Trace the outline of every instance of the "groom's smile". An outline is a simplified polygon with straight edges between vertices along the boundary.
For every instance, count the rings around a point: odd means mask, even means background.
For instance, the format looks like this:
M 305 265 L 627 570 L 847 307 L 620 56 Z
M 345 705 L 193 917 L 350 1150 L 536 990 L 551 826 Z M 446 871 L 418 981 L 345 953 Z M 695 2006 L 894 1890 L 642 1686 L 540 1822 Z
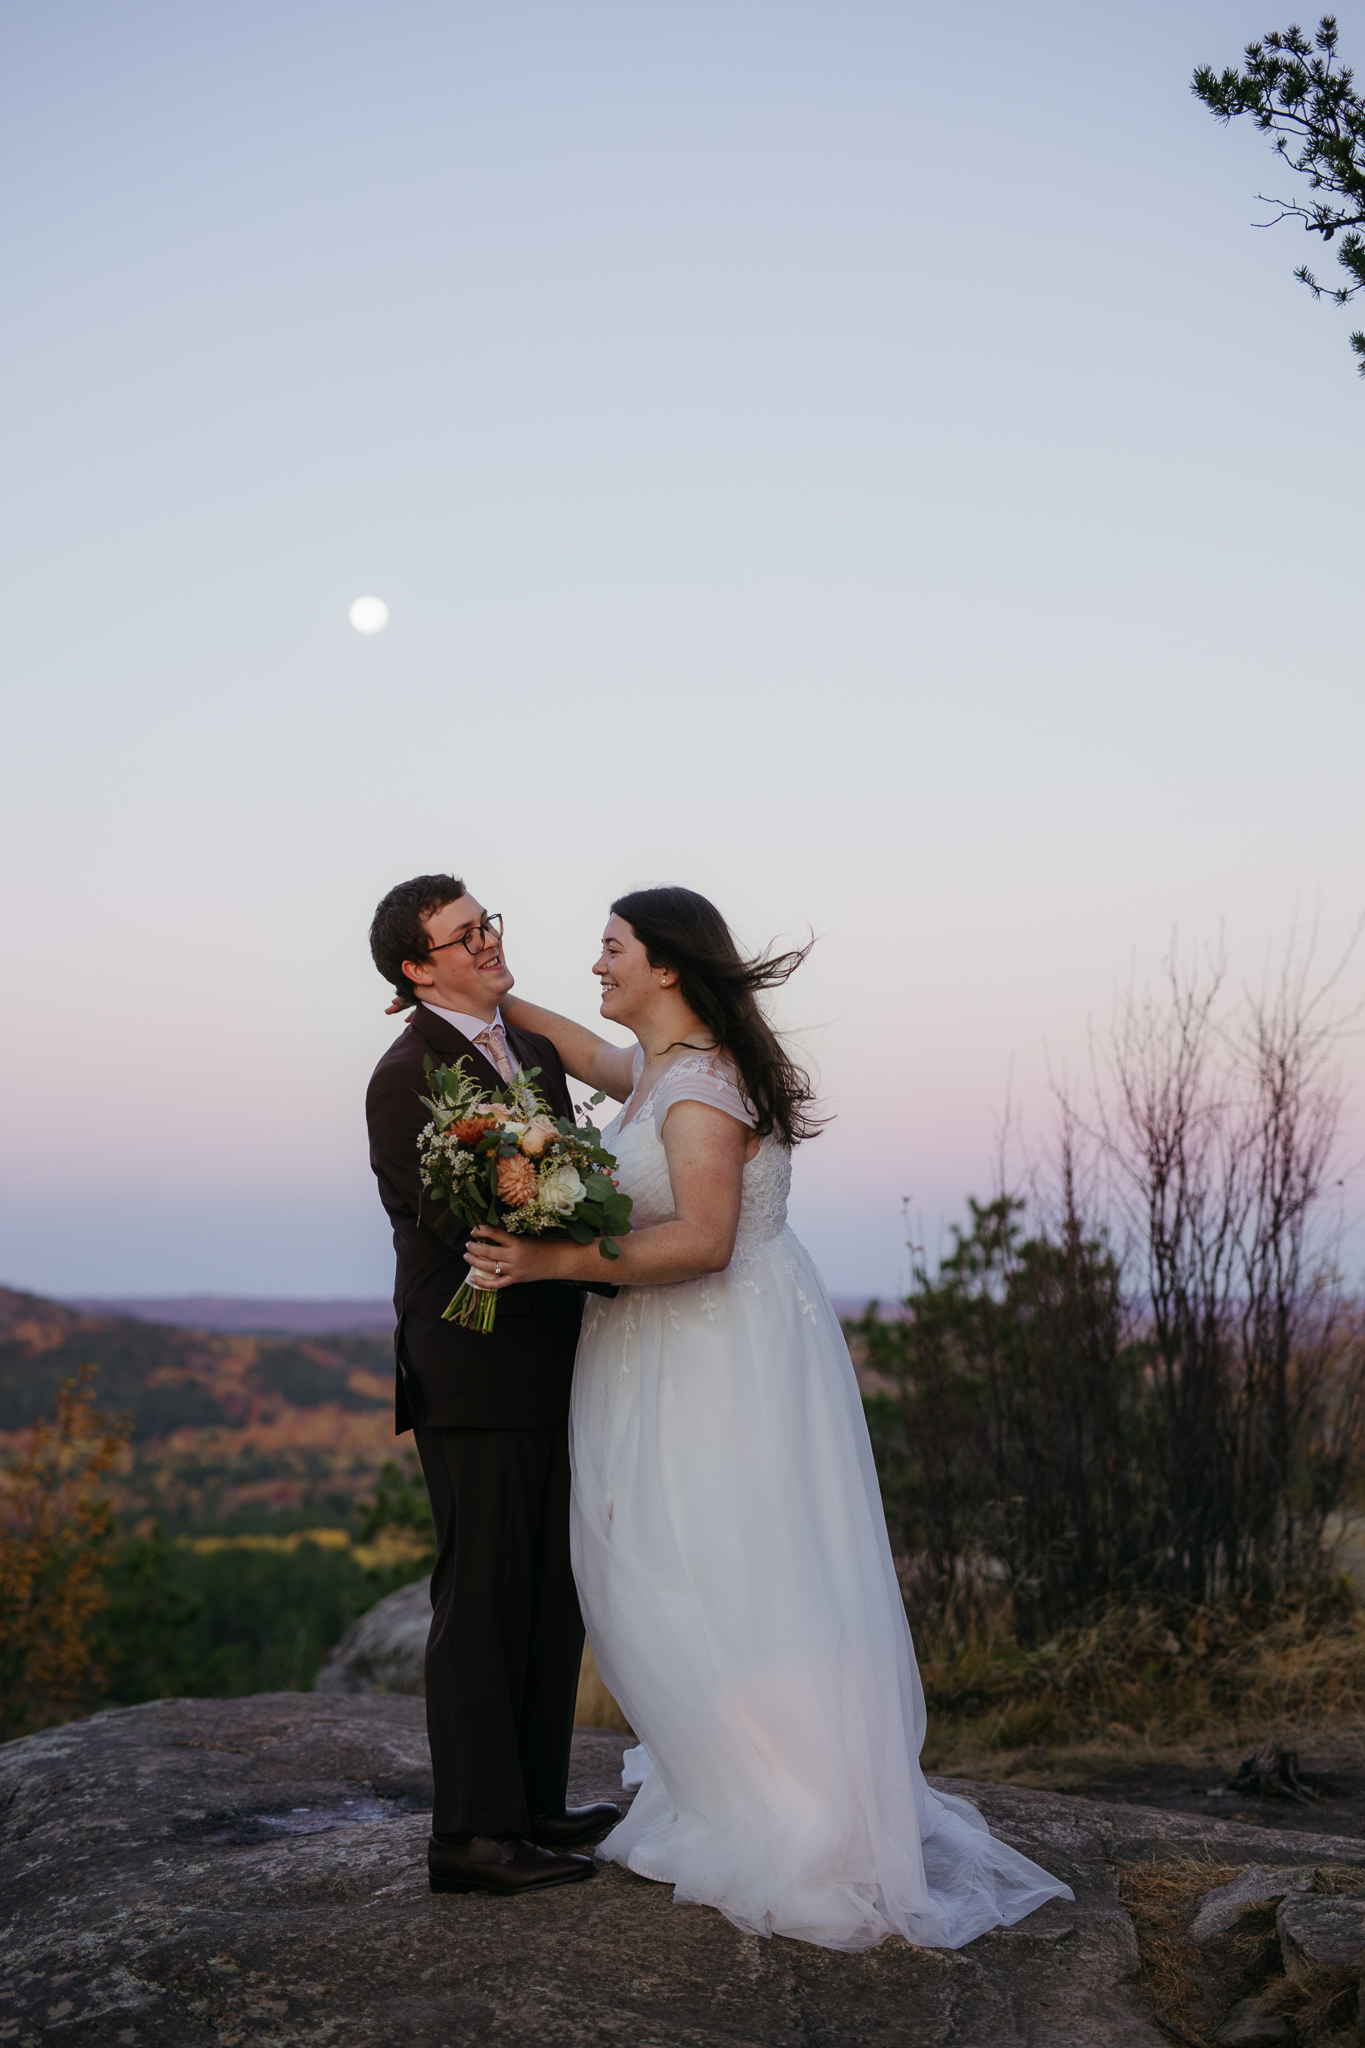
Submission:
M 491 1023 L 500 1001 L 514 986 L 514 979 L 506 964 L 501 935 L 502 918 L 495 912 L 492 916 L 468 893 L 421 918 L 430 943 L 423 959 L 403 962 L 403 968 L 421 997 L 439 1007 L 480 1016 Z

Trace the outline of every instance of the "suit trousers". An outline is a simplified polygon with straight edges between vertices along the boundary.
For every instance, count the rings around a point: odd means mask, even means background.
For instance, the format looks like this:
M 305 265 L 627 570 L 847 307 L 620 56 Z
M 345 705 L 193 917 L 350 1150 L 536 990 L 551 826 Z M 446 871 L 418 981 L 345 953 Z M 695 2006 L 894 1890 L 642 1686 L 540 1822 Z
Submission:
M 546 1429 L 520 1431 L 422 1426 L 414 1432 L 432 1506 L 438 1549 L 431 1587 L 433 1618 L 425 1659 L 427 1720 L 434 1781 L 433 1832 L 504 1837 L 526 1836 L 531 1817 L 564 1810 L 584 1630 L 570 1564 L 568 1522 L 570 1483 L 567 1418 Z

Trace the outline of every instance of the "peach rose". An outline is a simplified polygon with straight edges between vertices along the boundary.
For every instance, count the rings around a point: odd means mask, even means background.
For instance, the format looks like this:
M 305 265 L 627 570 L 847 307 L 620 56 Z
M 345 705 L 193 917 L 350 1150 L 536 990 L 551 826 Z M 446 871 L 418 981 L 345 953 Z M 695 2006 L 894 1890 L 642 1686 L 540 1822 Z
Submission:
M 520 1141 L 522 1152 L 532 1159 L 539 1158 L 558 1135 L 557 1125 L 551 1120 L 542 1116 L 537 1116 L 529 1123 Z
M 497 1181 L 499 1199 L 508 1207 L 519 1207 L 534 1200 L 537 1190 L 536 1169 L 529 1158 L 516 1154 L 498 1160 Z

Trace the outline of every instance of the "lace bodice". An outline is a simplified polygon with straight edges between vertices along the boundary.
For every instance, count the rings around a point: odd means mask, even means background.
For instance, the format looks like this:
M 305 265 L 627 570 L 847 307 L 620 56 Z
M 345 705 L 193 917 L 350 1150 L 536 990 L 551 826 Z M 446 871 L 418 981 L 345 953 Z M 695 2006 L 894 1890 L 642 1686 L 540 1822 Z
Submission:
M 668 1107 L 678 1100 L 697 1100 L 722 1108 L 746 1122 L 753 1122 L 752 1113 L 736 1089 L 727 1063 L 706 1055 L 674 1063 L 642 1105 L 631 1098 L 603 1133 L 603 1143 L 617 1156 L 619 1185 L 633 1199 L 632 1223 L 638 1227 L 675 1220 L 676 1213 L 667 1160 L 659 1128 Z M 784 1228 L 791 1177 L 791 1156 L 771 1133 L 743 1169 L 741 1208 L 733 1264 L 779 1235 Z

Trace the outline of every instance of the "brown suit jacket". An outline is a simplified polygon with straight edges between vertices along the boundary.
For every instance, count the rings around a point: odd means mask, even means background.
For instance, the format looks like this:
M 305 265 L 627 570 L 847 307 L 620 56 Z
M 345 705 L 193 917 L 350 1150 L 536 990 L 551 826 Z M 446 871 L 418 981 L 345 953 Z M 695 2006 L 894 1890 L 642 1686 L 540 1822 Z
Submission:
M 470 1231 L 441 1198 L 420 1187 L 417 1140 L 430 1115 L 419 1098 L 429 1092 L 423 1062 L 428 1053 L 437 1066 L 465 1057 L 473 1074 L 493 1091 L 504 1085 L 490 1061 L 446 1020 L 420 1005 L 373 1073 L 366 1100 L 371 1162 L 392 1227 L 396 1254 L 396 1434 L 415 1426 L 527 1430 L 548 1428 L 566 1415 L 583 1298 L 577 1286 L 560 1282 L 513 1286 L 500 1292 L 494 1329 L 488 1336 L 441 1321 L 442 1312 L 468 1273 L 462 1254 Z M 563 1067 L 550 1040 L 508 1027 L 505 1035 L 513 1057 L 524 1069 L 540 1067 L 537 1085 L 556 1115 L 573 1114 Z

